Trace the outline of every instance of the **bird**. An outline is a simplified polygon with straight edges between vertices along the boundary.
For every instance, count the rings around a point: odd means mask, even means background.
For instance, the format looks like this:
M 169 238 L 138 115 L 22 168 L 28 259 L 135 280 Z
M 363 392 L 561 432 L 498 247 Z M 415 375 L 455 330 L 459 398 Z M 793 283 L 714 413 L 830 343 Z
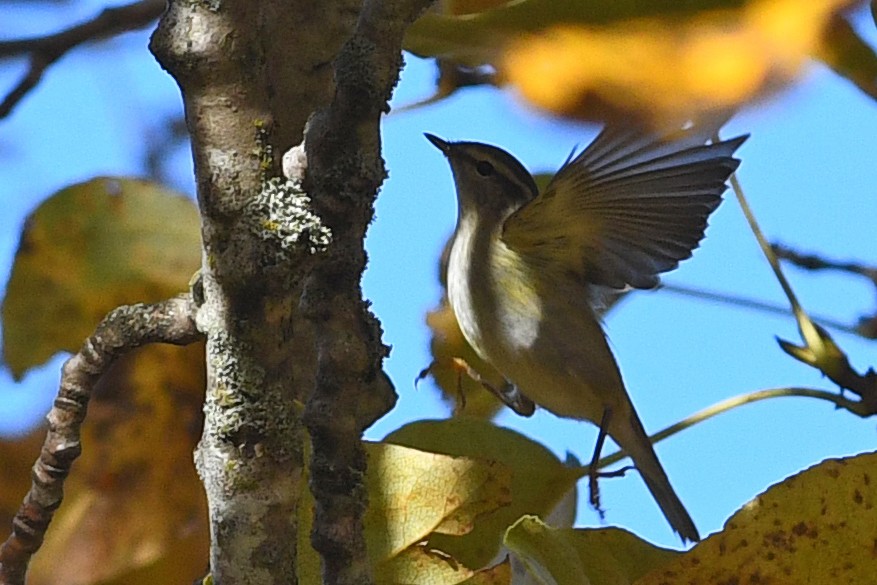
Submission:
M 464 336 L 478 355 L 497 369 L 521 395 L 558 416 L 589 421 L 601 427 L 600 446 L 606 433 L 628 454 L 673 530 L 685 541 L 700 541 L 698 529 L 672 486 L 629 396 L 595 306 L 605 291 L 655 288 L 660 275 L 690 257 L 704 236 L 710 214 L 719 206 L 728 179 L 741 162 L 733 154 L 749 136 L 708 142 L 718 129 L 715 124 L 693 125 L 661 132 L 618 123 L 607 125 L 585 149 L 569 157 L 540 194 L 533 176 L 515 157 L 499 147 L 477 142 L 450 142 L 428 133 L 425 137 L 445 155 L 451 167 L 459 205 L 447 272 L 448 298 Z

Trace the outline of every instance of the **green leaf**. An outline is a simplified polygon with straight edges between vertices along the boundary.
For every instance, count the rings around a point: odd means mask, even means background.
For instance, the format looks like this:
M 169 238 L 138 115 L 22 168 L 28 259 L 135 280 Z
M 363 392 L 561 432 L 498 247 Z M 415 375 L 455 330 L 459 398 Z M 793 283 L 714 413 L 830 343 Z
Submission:
M 108 311 L 121 304 L 157 301 L 185 290 L 187 282 L 200 263 L 199 219 L 197 209 L 191 201 L 156 184 L 145 181 L 120 178 L 99 178 L 63 189 L 40 205 L 27 220 L 15 258 L 3 305 L 3 359 L 17 379 L 29 368 L 41 364 L 60 350 L 75 351 Z
M 461 418 L 440 421 L 419 421 L 405 426 L 388 436 L 384 441 L 437 453 L 455 456 L 465 456 L 497 461 L 512 470 L 510 505 L 496 510 L 479 518 L 471 532 L 459 536 L 432 534 L 429 538 L 429 545 L 445 552 L 469 567 L 482 567 L 489 563 L 499 551 L 505 529 L 524 514 L 548 515 L 574 486 L 583 473 L 582 468 L 567 467 L 544 447 L 516 432 L 498 427 L 482 420 Z
M 525 516 L 508 529 L 505 539 L 506 546 L 522 560 L 531 572 L 544 583 L 562 585 L 629 585 L 645 574 L 663 565 L 681 553 L 657 547 L 624 530 L 615 528 L 599 529 L 589 529 L 553 528 L 543 523 L 538 517 Z
M 866 585 L 874 583 L 875 527 L 877 523 L 877 482 L 873 480 L 877 462 L 877 453 L 868 453 L 849 458 L 827 460 L 773 486 L 732 516 L 720 533 L 714 534 L 690 551 L 637 581 L 637 585 L 657 585 L 667 583 L 843 583 Z
M 505 545 L 523 561 L 529 572 L 536 576 L 539 582 L 551 585 L 592 585 L 573 546 L 554 529 L 545 524 L 535 516 L 524 516 L 508 529 L 504 541 Z

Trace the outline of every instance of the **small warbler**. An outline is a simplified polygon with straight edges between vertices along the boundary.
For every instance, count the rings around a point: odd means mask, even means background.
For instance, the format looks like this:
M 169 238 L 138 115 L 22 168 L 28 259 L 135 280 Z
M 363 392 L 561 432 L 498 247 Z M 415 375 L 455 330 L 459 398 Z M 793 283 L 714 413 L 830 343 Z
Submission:
M 458 201 L 458 216 L 448 266 L 448 297 L 464 335 L 479 356 L 493 365 L 520 393 L 558 416 L 587 420 L 601 426 L 601 440 L 607 433 L 631 458 L 673 529 L 685 540 L 699 541 L 697 528 L 667 478 L 630 399 L 593 305 L 603 289 L 651 288 L 659 284 L 658 274 L 672 269 L 691 255 L 704 235 L 709 214 L 719 205 L 729 177 L 741 162 L 732 156 L 747 136 L 707 145 L 716 128 L 693 127 L 663 134 L 622 127 L 606 127 L 582 153 L 569 158 L 540 195 L 531 174 L 512 155 L 497 147 L 475 142 L 448 142 L 427 133 L 428 140 L 445 154 L 453 171 Z

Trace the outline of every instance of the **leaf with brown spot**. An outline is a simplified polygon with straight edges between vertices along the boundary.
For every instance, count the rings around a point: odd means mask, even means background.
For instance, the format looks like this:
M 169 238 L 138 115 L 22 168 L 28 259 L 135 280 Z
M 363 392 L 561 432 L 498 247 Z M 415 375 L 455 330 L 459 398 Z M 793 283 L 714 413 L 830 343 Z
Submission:
M 874 583 L 874 553 L 877 534 L 877 489 L 871 486 L 870 475 L 877 464 L 877 453 L 868 453 L 849 458 L 827 460 L 773 486 L 731 517 L 722 531 L 709 537 L 690 551 L 638 581 L 635 585 L 659 585 L 667 583 L 733 583 L 735 579 L 742 583 L 843 583 L 855 585 L 870 585 Z

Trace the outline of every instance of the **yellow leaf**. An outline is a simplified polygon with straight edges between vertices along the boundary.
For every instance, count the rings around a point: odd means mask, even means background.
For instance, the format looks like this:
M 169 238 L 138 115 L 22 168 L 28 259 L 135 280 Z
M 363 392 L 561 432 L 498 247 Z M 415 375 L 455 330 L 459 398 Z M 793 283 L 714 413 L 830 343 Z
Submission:
M 200 264 L 200 241 L 198 212 L 192 202 L 151 182 L 118 178 L 99 178 L 64 189 L 47 200 L 29 217 L 17 251 L 3 304 L 3 358 L 17 379 L 28 369 L 43 362 L 60 350 L 76 351 L 107 311 L 121 304 L 157 301 L 185 290 L 187 281 Z
M 628 0 L 622 2 L 615 0 L 512 0 L 505 2 L 493 2 L 489 0 L 461 0 L 450 3 L 449 9 L 427 12 L 406 31 L 404 49 L 422 57 L 436 57 L 453 61 L 467 66 L 496 65 L 506 45 L 528 33 L 536 33 L 555 26 L 570 25 L 607 25 L 637 18 L 664 18 L 677 22 L 693 15 L 721 8 L 738 8 L 746 2 L 739 0 Z
M 749 3 L 740 11 L 718 11 L 683 20 L 645 19 L 604 27 L 556 26 L 509 44 L 499 67 L 507 82 L 516 87 L 524 98 L 538 106 L 564 115 L 593 119 L 633 112 L 643 114 L 646 119 L 675 122 L 734 109 L 745 103 L 762 98 L 794 80 L 810 57 L 819 47 L 827 24 L 835 12 L 849 4 L 846 0 L 815 0 L 803 3 L 793 0 L 760 0 Z
M 366 533 L 369 555 L 376 563 L 393 558 L 409 547 L 424 540 L 432 533 L 464 534 L 472 530 L 476 517 L 509 504 L 511 472 L 495 461 L 437 454 L 392 444 L 366 444 L 366 448 L 369 459 L 367 481 L 369 504 L 366 520 L 367 529 Z
M 406 36 L 405 48 L 421 56 L 433 56 L 468 67 L 491 66 L 497 73 L 498 83 L 512 85 L 528 102 L 557 114 L 599 121 L 636 115 L 644 122 L 677 125 L 684 121 L 720 115 L 770 94 L 794 81 L 812 57 L 821 55 L 868 92 L 875 85 L 868 73 L 877 68 L 877 58 L 849 27 L 838 26 L 841 11 L 853 4 L 853 0 L 786 0 L 714 1 L 553 2 L 549 0 L 523 0 L 504 4 L 473 14 L 428 14 L 415 23 Z
M 582 473 L 581 468 L 567 467 L 543 446 L 513 431 L 495 426 L 483 420 L 464 418 L 456 418 L 442 421 L 419 421 L 405 426 L 389 435 L 385 441 L 437 453 L 497 461 L 513 471 L 510 494 L 511 504 L 479 517 L 471 532 L 458 536 L 432 533 L 428 542 L 431 547 L 441 550 L 469 567 L 483 567 L 493 559 L 499 550 L 506 528 L 524 514 L 548 515 L 575 485 Z
M 398 554 L 389 562 L 378 567 L 374 573 L 377 585 L 508 585 L 510 581 L 508 563 L 480 571 L 474 571 L 462 565 L 447 555 L 423 545 L 415 545 Z
M 711 536 L 692 550 L 638 581 L 636 585 L 658 585 L 668 583 L 775 583 L 779 584 L 834 583 L 869 585 L 874 583 L 874 564 L 877 518 L 877 485 L 874 472 L 877 467 L 877 454 L 869 453 L 850 458 L 827 460 L 770 488 L 730 518 L 721 532 Z

